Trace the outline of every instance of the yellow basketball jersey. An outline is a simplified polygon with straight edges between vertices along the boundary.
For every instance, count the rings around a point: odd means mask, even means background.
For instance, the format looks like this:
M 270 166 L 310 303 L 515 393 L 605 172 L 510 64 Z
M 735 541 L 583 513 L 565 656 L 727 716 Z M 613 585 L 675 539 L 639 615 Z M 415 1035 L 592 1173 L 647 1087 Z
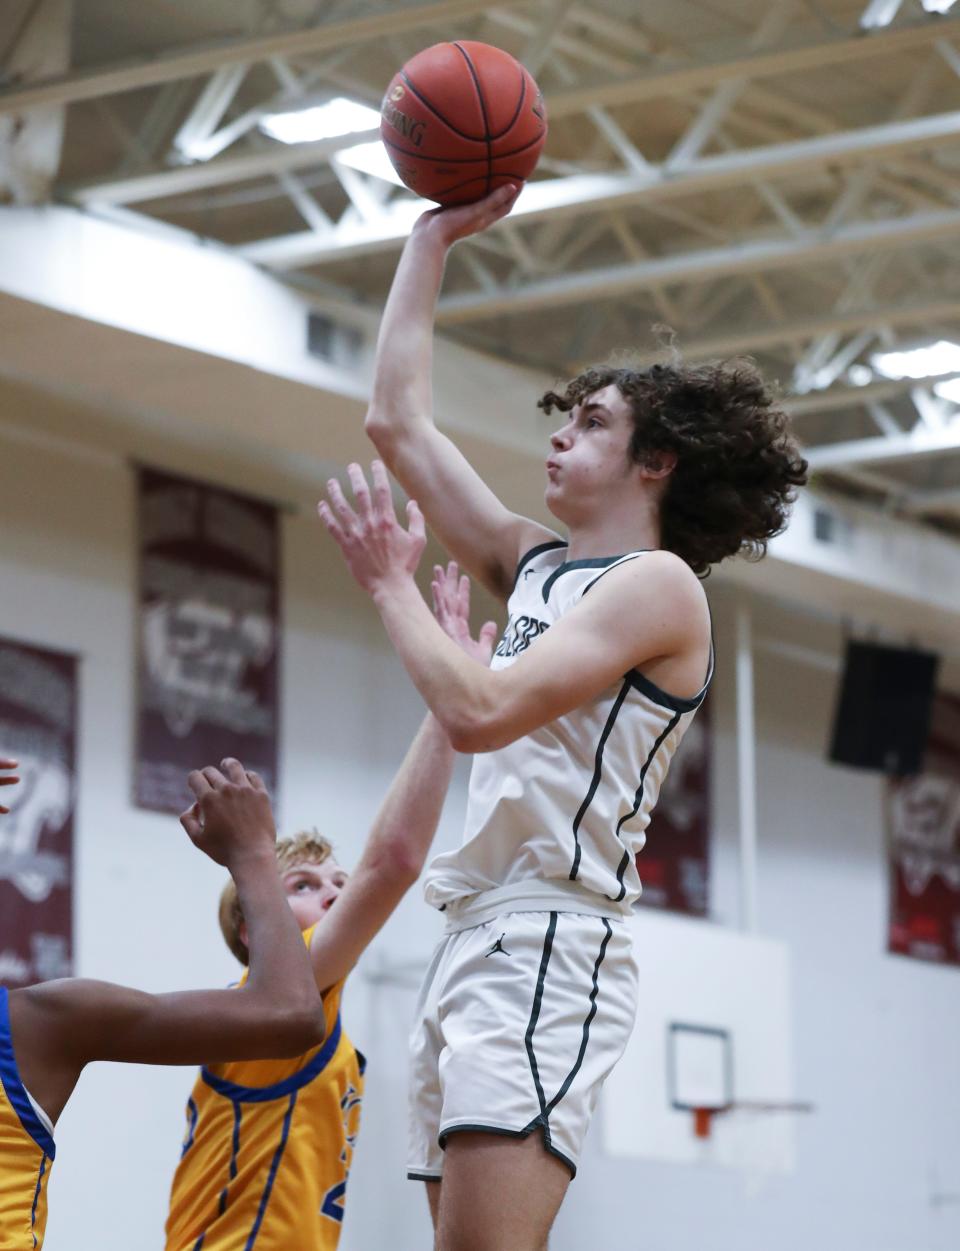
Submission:
M 7 989 L 0 987 L 0 1130 L 0 1247 L 5 1251 L 36 1251 L 43 1243 L 47 1214 L 47 1182 L 55 1155 L 55 1145 L 52 1137 L 39 1118 L 21 1081 L 13 1049 L 10 1027 Z
M 292 1060 L 230 1062 L 202 1068 L 188 1101 L 186 1134 L 173 1182 L 166 1231 L 166 1251 L 333 1251 L 339 1240 L 348 1176 L 359 1126 L 364 1061 L 342 1030 L 340 1018 L 341 981 L 323 995 L 326 1037 L 322 1045 Z M 303 934 L 308 946 L 312 928 Z

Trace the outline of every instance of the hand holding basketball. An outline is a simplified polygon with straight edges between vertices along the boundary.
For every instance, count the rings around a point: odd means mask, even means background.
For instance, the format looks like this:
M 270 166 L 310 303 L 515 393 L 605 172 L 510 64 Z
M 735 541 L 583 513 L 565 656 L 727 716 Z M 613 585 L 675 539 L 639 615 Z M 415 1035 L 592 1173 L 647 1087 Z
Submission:
M 467 205 L 429 210 L 420 217 L 415 226 L 415 233 L 427 234 L 438 239 L 445 247 L 449 247 L 458 241 L 485 230 L 510 213 L 520 193 L 521 187 L 508 184 L 497 189 L 483 199 Z
M 397 580 L 409 580 L 417 567 L 426 543 L 424 519 L 415 500 L 407 503 L 408 530 L 404 530 L 397 520 L 386 470 L 381 461 L 374 461 L 371 470 L 373 494 L 359 465 L 349 464 L 348 472 L 356 503 L 356 511 L 350 506 L 336 478 L 328 481 L 328 499 L 318 503 L 319 516 L 338 545 L 353 576 L 361 587 L 372 594 Z

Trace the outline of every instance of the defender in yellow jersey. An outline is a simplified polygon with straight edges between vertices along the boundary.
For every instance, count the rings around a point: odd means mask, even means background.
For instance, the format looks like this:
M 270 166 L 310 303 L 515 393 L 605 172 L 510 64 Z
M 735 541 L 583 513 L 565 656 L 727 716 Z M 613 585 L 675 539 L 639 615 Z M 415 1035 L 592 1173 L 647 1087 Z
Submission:
M 201 1069 L 187 1104 L 185 1137 L 173 1181 L 167 1225 L 166 1251 L 331 1251 L 339 1241 L 349 1171 L 359 1126 L 364 1062 L 344 1032 L 339 1015 L 344 978 L 420 872 L 437 825 L 452 772 L 454 754 L 446 733 L 428 716 L 384 800 L 356 869 L 349 878 L 333 858 L 330 844 L 318 835 L 304 834 L 277 844 L 279 877 L 304 938 L 323 1000 L 327 1031 L 324 1042 L 292 1060 L 210 1064 Z M 495 627 L 487 622 L 476 642 L 469 637 L 469 587 L 454 565 L 435 573 L 434 599 L 450 633 L 473 659 L 489 664 Z M 245 912 L 229 882 L 220 904 L 220 922 L 227 944 L 242 963 L 247 961 Z
M 0 1248 L 38 1247 L 42 1245 L 47 1213 L 47 1182 L 56 1151 L 50 1122 L 23 1085 L 13 1050 L 9 1019 L 7 988 L 0 987 L 0 1161 Z
M 340 1018 L 341 981 L 323 996 L 327 1030 L 324 1043 L 294 1060 L 238 1062 L 202 1068 L 188 1103 L 186 1135 L 173 1183 L 167 1227 L 168 1247 L 232 1247 L 333 1249 L 337 1245 L 353 1148 L 359 1128 L 364 1062 L 343 1030 Z M 303 935 L 309 946 L 312 929 Z
M 223 761 L 223 773 L 213 767 L 192 773 L 188 780 L 197 802 L 180 820 L 197 847 L 230 870 L 249 925 L 251 976 L 243 994 L 220 990 L 153 995 L 102 982 L 72 978 L 14 990 L 0 989 L 0 1248 L 4 1251 L 37 1251 L 43 1244 L 47 1207 L 46 1188 L 55 1154 L 53 1128 L 85 1065 L 94 1059 L 171 1064 L 196 1063 L 200 1056 L 259 1058 L 268 1055 L 302 1055 L 305 1048 L 324 1047 L 327 1024 L 309 960 L 275 871 L 275 832 L 269 801 L 260 779 L 234 760 Z M 14 761 L 0 760 L 0 785 L 10 784 Z M 95 1234 L 77 1231 L 76 1246 L 94 1246 Z

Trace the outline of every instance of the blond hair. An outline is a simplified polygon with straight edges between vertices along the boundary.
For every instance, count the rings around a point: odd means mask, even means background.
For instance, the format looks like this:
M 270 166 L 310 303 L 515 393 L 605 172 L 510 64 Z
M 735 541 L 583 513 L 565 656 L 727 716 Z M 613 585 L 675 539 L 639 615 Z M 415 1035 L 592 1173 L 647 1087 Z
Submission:
M 297 832 L 293 837 L 279 840 L 276 845 L 277 870 L 281 875 L 295 865 L 304 863 L 321 864 L 333 855 L 332 843 L 315 830 Z M 242 965 L 249 965 L 249 950 L 239 934 L 244 920 L 235 884 L 231 877 L 225 885 L 220 897 L 218 915 L 221 932 L 228 947 Z

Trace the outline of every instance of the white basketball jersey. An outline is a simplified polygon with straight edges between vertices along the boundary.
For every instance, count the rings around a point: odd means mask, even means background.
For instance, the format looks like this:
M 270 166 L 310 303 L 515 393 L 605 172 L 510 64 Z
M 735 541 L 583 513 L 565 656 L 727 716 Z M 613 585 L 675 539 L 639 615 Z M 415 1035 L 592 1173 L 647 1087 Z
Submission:
M 627 912 L 642 890 L 634 858 L 644 845 L 646 828 L 673 755 L 704 696 L 712 674 L 712 669 L 700 693 L 688 699 L 671 696 L 634 670 L 592 700 L 497 751 L 475 755 L 471 774 L 464 841 L 458 850 L 436 856 L 427 871 L 424 890 L 427 902 L 440 908 L 483 892 L 496 891 L 508 912 L 510 899 L 524 899 L 522 910 L 540 898 L 548 909 L 551 894 L 567 899 L 566 911 L 585 910 L 568 901 L 581 897 L 605 913 Z M 492 661 L 492 669 L 505 669 L 581 599 L 597 581 L 620 564 L 644 557 L 644 551 L 606 558 L 565 561 L 566 544 L 558 541 L 534 547 L 522 558 L 508 606 L 509 619 Z

